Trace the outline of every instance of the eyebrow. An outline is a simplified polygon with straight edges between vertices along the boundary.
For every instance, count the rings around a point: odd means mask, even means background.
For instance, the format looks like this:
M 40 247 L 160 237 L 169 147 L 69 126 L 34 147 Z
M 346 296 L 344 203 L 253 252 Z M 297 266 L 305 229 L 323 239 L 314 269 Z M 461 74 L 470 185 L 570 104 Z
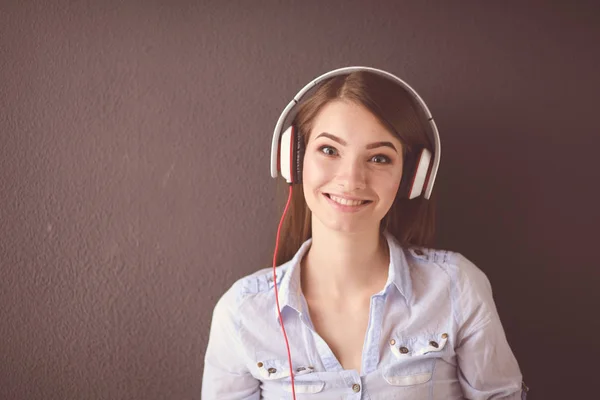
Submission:
M 386 141 L 381 141 L 379 142 L 375 142 L 367 145 L 366 148 L 369 149 L 373 149 L 381 147 L 388 147 L 392 149 L 397 152 L 399 152 L 398 151 L 394 145 L 390 142 Z M 321 137 L 325 137 L 330 139 L 342 145 L 342 146 L 346 146 L 347 142 L 340 138 L 332 134 L 325 132 L 324 132 L 320 134 L 314 139 L 317 139 Z

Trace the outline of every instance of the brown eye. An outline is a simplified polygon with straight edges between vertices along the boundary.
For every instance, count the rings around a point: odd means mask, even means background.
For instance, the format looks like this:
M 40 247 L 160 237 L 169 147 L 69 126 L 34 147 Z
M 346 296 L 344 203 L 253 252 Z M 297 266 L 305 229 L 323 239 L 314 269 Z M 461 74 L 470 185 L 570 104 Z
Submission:
M 334 148 L 330 146 L 321 146 L 318 150 L 328 156 L 333 156 L 337 155 L 337 150 Z
M 377 155 L 371 158 L 371 159 L 374 163 L 383 164 L 387 164 L 391 163 L 391 162 L 390 158 L 384 155 Z

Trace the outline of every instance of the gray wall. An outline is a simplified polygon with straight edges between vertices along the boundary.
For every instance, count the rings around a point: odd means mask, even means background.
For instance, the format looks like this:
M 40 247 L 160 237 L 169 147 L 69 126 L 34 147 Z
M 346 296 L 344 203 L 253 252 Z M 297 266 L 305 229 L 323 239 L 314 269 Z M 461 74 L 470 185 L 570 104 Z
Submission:
M 575 5 L 552 5 L 548 2 L 418 1 L 155 1 L 122 2 L 104 1 L 2 1 L 0 11 L 0 399 L 198 399 L 212 308 L 220 295 L 239 277 L 269 265 L 278 215 L 274 181 L 269 178 L 268 160 L 272 128 L 282 108 L 305 82 L 331 68 L 362 63 L 390 70 L 409 81 L 427 101 L 440 127 L 444 152 L 436 191 L 440 199 L 438 247 L 461 251 L 489 275 L 506 331 L 535 399 L 590 398 L 598 370 L 599 245 L 599 170 L 595 158 L 600 141 L 597 124 L 600 18 L 598 2 L 580 1 Z

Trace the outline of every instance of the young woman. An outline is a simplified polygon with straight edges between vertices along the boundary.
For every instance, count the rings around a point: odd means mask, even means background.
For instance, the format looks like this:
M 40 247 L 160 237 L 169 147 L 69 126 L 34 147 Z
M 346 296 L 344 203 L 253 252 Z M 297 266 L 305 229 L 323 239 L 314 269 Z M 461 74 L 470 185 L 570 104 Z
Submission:
M 435 204 L 429 196 L 437 167 L 426 155 L 439 158 L 439 138 L 422 100 L 397 78 L 382 71 L 360 67 L 334 71 L 299 103 L 291 124 L 299 136 L 299 148 L 292 147 L 293 159 L 299 159 L 292 189 L 276 252 L 276 286 L 272 269 L 261 270 L 236 282 L 223 296 L 215 307 L 205 362 L 202 395 L 203 400 L 256 399 L 520 399 L 524 395 L 520 368 L 507 342 L 486 276 L 469 260 L 457 253 L 432 249 Z M 277 159 L 287 156 L 286 150 L 277 153 Z

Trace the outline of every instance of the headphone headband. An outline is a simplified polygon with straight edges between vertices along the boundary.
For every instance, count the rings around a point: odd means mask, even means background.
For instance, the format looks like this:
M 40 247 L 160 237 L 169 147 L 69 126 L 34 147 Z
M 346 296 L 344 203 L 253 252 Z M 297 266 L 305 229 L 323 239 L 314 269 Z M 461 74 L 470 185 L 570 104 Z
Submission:
M 336 76 L 343 75 L 358 71 L 364 71 L 373 73 L 386 78 L 398 84 L 403 88 L 416 100 L 426 117 L 433 136 L 434 149 L 433 162 L 425 190 L 424 197 L 429 200 L 440 163 L 441 149 L 441 143 L 437 127 L 429 110 L 425 102 L 414 89 L 400 78 L 388 72 L 375 68 L 359 66 L 352 66 L 337 69 L 324 73 L 310 82 L 301 89 L 292 100 L 284 109 L 276 124 L 272 141 L 271 158 L 271 176 L 275 179 L 278 175 L 278 165 L 279 143 L 284 123 L 288 118 L 294 108 L 308 91 L 315 87 L 325 80 Z

